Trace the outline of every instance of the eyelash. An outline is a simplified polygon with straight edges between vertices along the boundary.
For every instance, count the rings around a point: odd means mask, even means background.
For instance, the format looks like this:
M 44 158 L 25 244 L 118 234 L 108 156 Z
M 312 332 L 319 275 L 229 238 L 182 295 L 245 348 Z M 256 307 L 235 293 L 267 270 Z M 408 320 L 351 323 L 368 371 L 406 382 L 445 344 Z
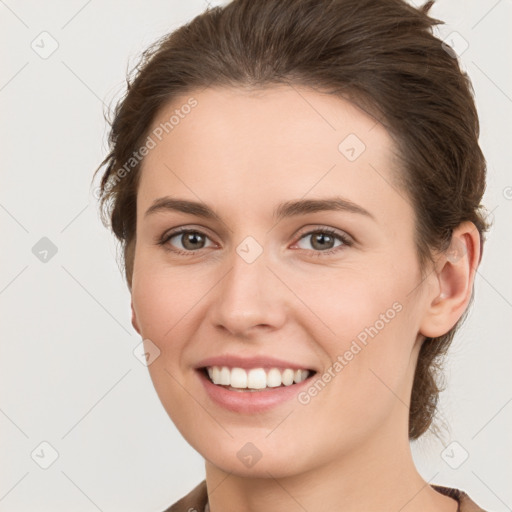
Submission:
M 342 242 L 342 245 L 324 251 L 308 250 L 307 251 L 318 257 L 331 255 L 353 245 L 353 243 L 351 239 L 331 228 L 326 228 L 320 227 L 316 229 L 302 233 L 299 237 L 297 242 L 308 236 L 320 233 L 329 235 L 337 239 Z M 202 235 L 209 238 L 204 232 L 196 229 L 179 228 L 169 233 L 165 233 L 157 242 L 157 245 L 163 246 L 165 249 L 180 255 L 190 256 L 196 254 L 203 249 L 199 249 L 194 251 L 184 251 L 180 249 L 175 249 L 167 245 L 170 239 L 178 235 L 186 233 L 194 233 Z

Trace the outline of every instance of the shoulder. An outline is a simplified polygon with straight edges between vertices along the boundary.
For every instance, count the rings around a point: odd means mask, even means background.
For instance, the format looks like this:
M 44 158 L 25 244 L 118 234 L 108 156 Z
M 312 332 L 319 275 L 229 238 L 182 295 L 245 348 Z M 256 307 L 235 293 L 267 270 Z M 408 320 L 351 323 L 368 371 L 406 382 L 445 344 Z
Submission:
M 446 487 L 438 485 L 431 485 L 434 489 L 441 493 L 453 498 L 460 503 L 457 512 L 491 512 L 485 510 L 478 505 L 469 497 L 467 493 L 461 490 L 454 488 Z
M 185 496 L 173 504 L 162 512 L 203 512 L 207 501 L 207 492 L 206 481 L 204 480 L 200 483 Z

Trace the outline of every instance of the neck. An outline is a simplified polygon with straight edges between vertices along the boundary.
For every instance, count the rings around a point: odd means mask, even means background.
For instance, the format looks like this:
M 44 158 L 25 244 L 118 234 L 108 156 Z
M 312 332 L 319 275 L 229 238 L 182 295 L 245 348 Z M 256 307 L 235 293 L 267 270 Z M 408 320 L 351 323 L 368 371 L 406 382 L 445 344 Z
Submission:
M 392 436 L 381 434 L 372 441 L 350 452 L 335 457 L 321 465 L 298 474 L 275 478 L 267 471 L 267 477 L 240 476 L 223 470 L 206 461 L 206 480 L 209 498 L 210 512 L 233 512 L 243 510 L 249 512 L 293 512 L 337 510 L 345 512 L 376 512 L 456 512 L 458 504 L 454 499 L 443 495 L 433 489 L 417 471 L 412 457 L 408 437 L 400 443 L 389 442 Z

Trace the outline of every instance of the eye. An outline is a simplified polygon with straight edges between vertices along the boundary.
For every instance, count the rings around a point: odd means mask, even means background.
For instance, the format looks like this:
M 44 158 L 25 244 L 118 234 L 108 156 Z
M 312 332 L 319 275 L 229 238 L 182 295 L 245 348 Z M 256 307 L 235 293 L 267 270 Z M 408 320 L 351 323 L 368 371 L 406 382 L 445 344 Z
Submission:
M 163 246 L 168 249 L 178 253 L 188 255 L 193 254 L 198 250 L 205 248 L 205 244 L 209 237 L 204 233 L 198 230 L 181 228 L 164 234 L 158 242 L 158 244 Z M 174 239 L 176 239 L 176 243 L 180 244 L 182 247 L 173 248 L 174 244 L 170 242 Z
M 344 246 L 351 246 L 353 242 L 345 235 L 330 228 L 320 228 L 308 232 L 302 235 L 298 243 L 309 238 L 311 240 L 310 244 L 313 248 L 312 250 L 316 256 L 322 256 L 332 254 L 343 250 Z M 334 245 L 336 241 L 341 242 L 337 245 Z M 300 247 L 304 249 L 308 247 Z
M 203 232 L 199 230 L 187 228 L 180 228 L 166 233 L 156 242 L 167 250 L 183 255 L 193 255 L 198 251 L 208 247 L 215 246 L 215 244 L 206 245 L 207 241 L 211 239 Z M 345 246 L 351 246 L 353 243 L 349 237 L 331 228 L 319 227 L 319 228 L 302 234 L 296 245 L 298 245 L 309 237 L 311 240 L 310 244 L 314 248 L 309 250 L 316 256 L 323 256 L 332 254 L 343 250 Z M 299 248 L 308 250 L 308 247 L 299 247 Z M 338 245 L 332 245 L 339 241 Z M 177 241 L 172 242 L 173 238 Z

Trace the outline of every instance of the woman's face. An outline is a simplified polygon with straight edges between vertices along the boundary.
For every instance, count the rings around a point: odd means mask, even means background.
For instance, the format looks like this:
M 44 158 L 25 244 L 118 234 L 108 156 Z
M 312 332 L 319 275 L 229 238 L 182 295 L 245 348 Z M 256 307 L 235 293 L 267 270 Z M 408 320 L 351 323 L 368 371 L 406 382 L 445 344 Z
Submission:
M 414 214 L 405 194 L 394 184 L 398 166 L 393 157 L 393 143 L 383 126 L 348 102 L 304 88 L 281 86 L 254 92 L 223 88 L 208 89 L 180 98 L 161 111 L 154 122 L 142 171 L 137 200 L 137 235 L 132 286 L 133 322 L 150 354 L 149 372 L 162 404 L 186 440 L 209 461 L 224 471 L 242 475 L 282 477 L 343 460 L 366 449 L 374 455 L 408 440 L 408 406 L 426 306 L 428 280 L 422 283 L 414 244 Z M 226 384 L 212 384 L 203 368 L 209 366 L 214 378 Z M 254 391 L 242 390 L 246 380 Z

